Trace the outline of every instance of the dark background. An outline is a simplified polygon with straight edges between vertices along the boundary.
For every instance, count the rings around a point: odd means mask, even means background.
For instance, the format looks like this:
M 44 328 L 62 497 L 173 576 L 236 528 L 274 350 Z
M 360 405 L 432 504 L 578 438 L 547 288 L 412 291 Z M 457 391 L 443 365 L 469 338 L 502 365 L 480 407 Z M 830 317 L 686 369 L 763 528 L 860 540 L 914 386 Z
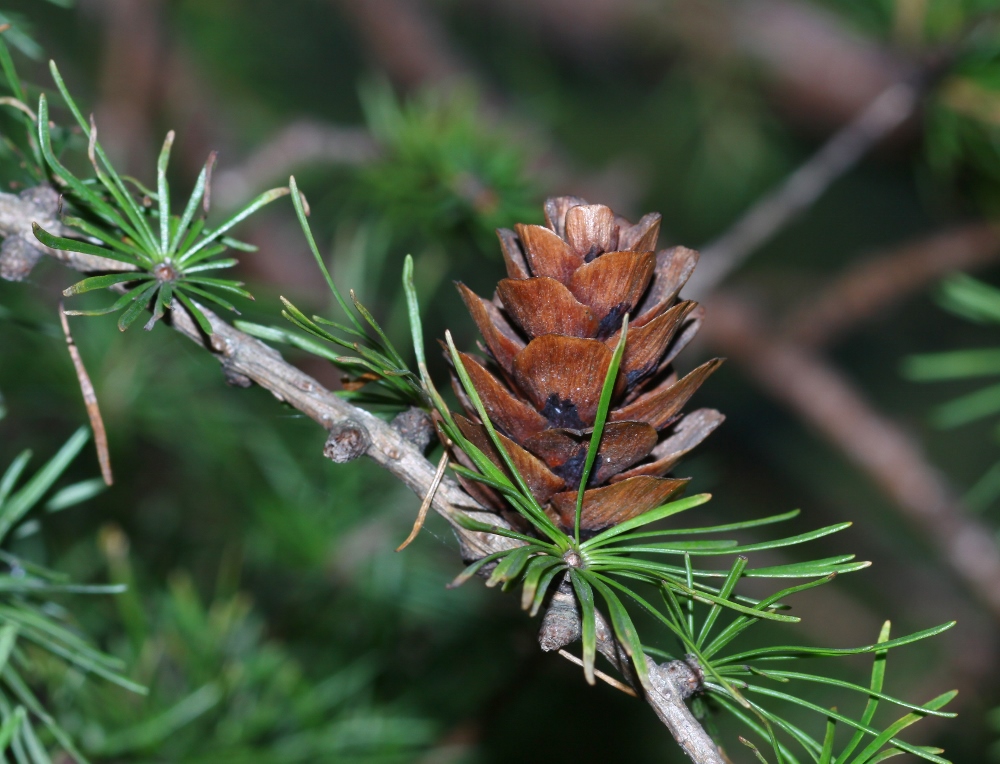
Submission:
M 845 272 L 947 231 L 984 228 L 994 213 L 997 126 L 977 112 L 971 119 L 947 88 L 961 74 L 952 46 L 996 4 L 940 0 L 883 2 L 560 0 L 372 0 L 80 0 L 70 9 L 32 0 L 7 0 L 1 10 L 16 13 L 97 121 L 102 142 L 125 170 L 148 184 L 163 133 L 176 129 L 173 187 L 187 188 L 211 149 L 221 152 L 212 193 L 217 214 L 296 174 L 312 205 L 312 225 L 342 287 L 353 287 L 403 347 L 408 336 L 398 283 L 403 254 L 413 253 L 429 338 L 451 328 L 467 347 L 474 333 L 449 280 L 461 279 L 483 294 L 504 274 L 493 227 L 537 220 L 545 194 L 576 193 L 633 218 L 653 209 L 664 215 L 661 243 L 697 247 L 711 241 L 897 77 L 929 71 L 925 104 L 707 297 L 706 336 L 680 358 L 684 370 L 731 347 L 753 315 L 764 340 L 786 342 L 820 293 Z M 400 741 L 348 754 L 314 747 L 304 760 L 465 762 L 534 761 L 680 761 L 676 746 L 646 707 L 606 686 L 589 688 L 570 664 L 536 650 L 535 631 L 515 600 L 474 581 L 457 591 L 443 588 L 460 568 L 447 528 L 435 520 L 406 552 L 395 554 L 420 502 L 366 462 L 335 466 L 320 457 L 324 433 L 264 392 L 226 387 L 215 361 L 164 327 L 118 333 L 111 318 L 73 320 L 75 337 L 95 383 L 110 438 L 116 485 L 87 504 L 47 518 L 22 550 L 82 580 L 122 577 L 121 530 L 129 541 L 133 595 L 69 602 L 83 625 L 106 649 L 127 657 L 155 688 L 146 702 L 120 691 L 72 685 L 53 667 L 48 698 L 67 726 L 93 743 L 164 711 L 223 673 L 224 700 L 175 732 L 116 755 L 92 743 L 97 760 L 293 761 L 289 740 L 325 734 L 352 709 L 294 717 L 286 710 L 346 667 L 363 667 L 359 704 L 393 718 Z M 873 642 L 884 619 L 900 634 L 957 618 L 959 625 L 943 637 L 890 655 L 887 690 L 919 702 L 957 686 L 959 720 L 918 724 L 910 740 L 944 746 L 955 762 L 982 762 L 995 736 L 988 715 L 997 702 L 1000 617 L 946 560 L 935 537 L 824 429 L 759 382 L 761 359 L 744 352 L 711 379 L 694 401 L 724 411 L 728 421 L 681 467 L 696 491 L 712 491 L 711 519 L 727 522 L 802 507 L 796 530 L 852 519 L 853 528 L 810 547 L 816 557 L 851 551 L 876 564 L 797 600 L 803 623 L 786 639 L 840 646 Z M 992 421 L 943 432 L 928 424 L 934 406 L 975 385 L 920 385 L 904 380 L 899 367 L 909 353 L 996 344 L 996 331 L 945 314 L 931 296 L 947 265 L 914 284 L 901 283 L 869 316 L 844 300 L 841 313 L 858 319 L 809 357 L 911 440 L 925 473 L 960 496 L 997 460 Z M 9 413 L 0 428 L 0 466 L 26 447 L 48 455 L 86 418 L 56 317 L 57 294 L 73 276 L 49 262 L 23 284 L 0 283 L 0 390 Z M 333 312 L 288 203 L 270 206 L 240 230 L 261 251 L 241 257 L 240 274 L 256 297 L 243 318 L 280 325 L 280 294 L 309 312 Z M 982 278 L 996 281 L 1000 244 L 987 233 L 979 243 Z M 14 54 L 28 81 L 50 87 L 44 60 Z M 290 354 L 327 385 L 339 378 L 325 363 Z M 776 372 L 807 399 L 826 389 Z M 713 304 L 748 311 L 712 327 Z M 75 478 L 97 474 L 89 450 L 70 470 Z M 841 675 L 864 683 L 868 662 L 851 661 Z M 733 761 L 751 760 L 725 725 Z M 816 690 L 816 703 L 858 703 Z M 246 709 L 267 709 L 275 719 L 262 721 Z M 979 519 L 996 527 L 994 507 Z

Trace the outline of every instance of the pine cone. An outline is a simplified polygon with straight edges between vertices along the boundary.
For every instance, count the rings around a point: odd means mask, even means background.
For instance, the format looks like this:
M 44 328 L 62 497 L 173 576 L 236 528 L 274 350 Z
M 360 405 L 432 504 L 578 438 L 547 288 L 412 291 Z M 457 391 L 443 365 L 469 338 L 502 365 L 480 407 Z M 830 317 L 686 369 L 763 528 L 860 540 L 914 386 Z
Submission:
M 681 409 L 722 360 L 709 361 L 679 380 L 670 365 L 699 328 L 702 312 L 695 302 L 678 300 L 678 293 L 695 267 L 699 253 L 681 246 L 655 252 L 661 216 L 652 212 L 633 225 L 604 205 L 590 205 L 577 197 L 559 197 L 545 201 L 546 226 L 520 224 L 498 231 L 509 277 L 500 281 L 493 301 L 485 300 L 459 282 L 459 290 L 482 335 L 490 361 L 486 364 L 465 353 L 460 356 L 493 424 L 537 501 L 567 529 L 574 527 L 577 494 L 602 389 L 626 312 L 630 316 L 626 344 L 607 420 L 583 502 L 580 528 L 593 532 L 623 522 L 667 501 L 684 487 L 688 480 L 665 477 L 681 457 L 699 443 L 724 419 L 718 412 L 705 408 L 681 417 Z M 465 436 L 502 468 L 501 460 L 469 401 L 455 385 L 469 418 L 455 417 Z M 481 484 L 463 481 L 467 491 L 507 515 L 502 498 Z

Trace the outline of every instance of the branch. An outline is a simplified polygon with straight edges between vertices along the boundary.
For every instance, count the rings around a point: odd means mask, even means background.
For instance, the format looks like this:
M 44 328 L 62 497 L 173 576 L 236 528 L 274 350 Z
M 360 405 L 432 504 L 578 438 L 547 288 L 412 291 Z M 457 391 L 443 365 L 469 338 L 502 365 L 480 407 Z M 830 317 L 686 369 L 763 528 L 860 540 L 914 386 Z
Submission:
M 453 51 L 444 29 L 426 12 L 419 0 L 333 0 L 352 19 L 366 46 L 391 79 L 408 89 L 427 84 L 463 79 L 469 71 L 468 63 Z
M 339 462 L 367 455 L 423 498 L 430 492 L 435 479 L 435 468 L 424 456 L 421 448 L 413 444 L 398 430 L 368 412 L 350 404 L 283 359 L 275 349 L 229 325 L 210 310 L 199 305 L 214 330 L 207 338 L 181 306 L 174 302 L 170 314 L 171 327 L 214 355 L 222 366 L 228 383 L 248 388 L 253 382 L 272 393 L 276 398 L 312 418 L 332 435 L 325 451 Z M 598 623 L 600 649 L 643 696 L 695 764 L 726 764 L 714 743 L 683 702 L 700 684 L 700 680 L 684 695 L 679 689 L 676 662 L 659 665 L 644 655 L 650 669 L 654 692 L 644 694 L 636 685 L 625 651 L 602 618 Z M 462 557 L 467 563 L 520 543 L 495 534 L 466 530 L 456 520 L 462 514 L 486 524 L 510 528 L 498 515 L 488 512 L 449 478 L 443 479 L 433 494 L 432 507 L 449 522 L 459 541 Z M 0 193 L 0 235 L 30 235 L 31 216 L 38 208 L 13 195 Z M 105 271 L 103 259 L 66 252 L 53 253 L 68 267 L 83 272 Z M 0 255 L 0 272 L 7 273 L 7 253 Z M 31 269 L 16 272 L 20 280 L 27 277 Z M 566 615 L 554 596 L 552 607 Z
M 638 41 L 645 49 L 654 46 L 674 56 L 680 48 L 685 56 L 700 62 L 714 59 L 731 68 L 749 65 L 762 76 L 764 86 L 781 110 L 797 121 L 825 133 L 850 121 L 887 87 L 907 76 L 911 66 L 899 53 L 855 32 L 836 14 L 813 3 L 790 0 L 675 0 L 669 3 L 651 3 L 646 0 L 471 0 L 480 13 L 500 15 L 535 37 L 578 58 L 591 61 L 595 51 L 603 52 L 617 48 L 632 54 Z
M 690 759 L 700 764 L 728 764 L 727 759 L 691 712 L 684 701 L 696 693 L 702 684 L 703 678 L 701 669 L 693 657 L 658 664 L 646 655 L 642 656 L 647 665 L 651 688 L 648 693 L 641 685 L 632 666 L 631 659 L 600 612 L 596 611 L 596 648 L 626 680 L 637 694 L 644 697 Z M 577 601 L 568 582 L 564 580 L 555 593 L 544 617 L 539 639 L 542 649 L 546 651 L 558 650 L 580 638 L 582 631 Z
M 256 189 L 267 187 L 278 178 L 286 179 L 296 169 L 305 165 L 319 163 L 343 164 L 353 166 L 367 163 L 378 155 L 379 147 L 367 131 L 359 128 L 341 127 L 299 120 L 284 127 L 240 165 L 217 173 L 213 180 L 213 198 L 224 208 L 230 208 L 249 198 Z
M 752 310 L 737 298 L 722 295 L 711 300 L 701 335 L 740 365 L 770 395 L 788 406 L 863 470 L 986 605 L 1000 619 L 1000 554 L 990 529 L 968 515 L 943 478 L 897 424 L 876 412 L 850 382 L 816 355 L 768 331 Z
M 53 250 L 41 244 L 31 232 L 31 222 L 36 222 L 48 231 L 60 236 L 75 235 L 63 226 L 59 219 L 61 200 L 58 193 L 49 186 L 37 186 L 26 190 L 19 195 L 0 193 L 0 236 L 5 237 L 0 249 L 0 278 L 9 281 L 21 281 L 28 277 L 38 260 L 44 255 L 49 255 L 80 270 L 95 271 L 121 271 L 132 270 L 130 265 L 116 261 L 92 256 Z
M 976 223 L 946 231 L 870 258 L 851 267 L 818 293 L 803 301 L 784 323 L 786 339 L 811 348 L 817 348 L 831 344 L 855 326 L 890 305 L 938 280 L 950 272 L 982 267 L 1000 260 L 1000 229 L 989 223 Z
M 852 167 L 872 148 L 891 133 L 912 115 L 918 104 L 918 90 L 908 83 L 897 83 L 886 89 L 851 122 L 835 134 L 808 160 L 796 170 L 776 189 L 758 201 L 721 236 L 703 248 L 699 266 L 688 284 L 687 295 L 695 300 L 709 293 L 757 249 L 768 241 L 800 213 L 811 206 L 831 184 Z

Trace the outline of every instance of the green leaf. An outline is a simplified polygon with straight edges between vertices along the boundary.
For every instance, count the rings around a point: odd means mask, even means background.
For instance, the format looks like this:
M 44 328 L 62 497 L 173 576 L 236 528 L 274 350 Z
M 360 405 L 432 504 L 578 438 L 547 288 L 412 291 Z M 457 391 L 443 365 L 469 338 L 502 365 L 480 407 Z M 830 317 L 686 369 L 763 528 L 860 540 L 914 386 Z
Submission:
M 168 247 L 167 252 L 168 256 L 172 257 L 176 254 L 181 243 L 181 237 L 193 233 L 195 239 L 204 223 L 204 219 L 200 221 L 196 229 L 188 230 L 204 195 L 206 189 L 208 173 L 215 160 L 216 154 L 212 152 L 198 176 L 194 188 Z
M 828 718 L 827 723 L 826 730 L 818 764 L 833 764 L 833 746 L 835 741 L 836 723 L 836 719 Z
M 493 425 L 477 392 L 464 366 L 450 333 L 446 331 L 446 341 L 453 365 L 462 385 L 473 404 L 496 449 L 524 497 L 525 516 L 534 526 L 558 544 L 565 543 L 565 534 L 557 528 L 537 502 L 509 455 Z M 477 467 L 484 468 L 477 462 Z
M 939 295 L 939 301 L 946 310 L 974 321 L 1000 323 L 1000 290 L 963 273 L 956 273 L 944 280 L 941 284 Z
M 98 751 L 101 756 L 117 758 L 125 754 L 148 750 L 165 741 L 168 737 L 217 706 L 225 696 L 220 686 L 215 682 L 209 682 L 193 692 L 162 713 L 144 719 L 137 724 L 115 732 L 101 741 Z
M 178 290 L 175 296 L 185 307 L 204 333 L 210 337 L 213 333 L 212 326 L 202 311 L 184 294 Z
M 212 302 L 226 310 L 233 312 L 239 316 L 240 312 L 235 305 L 224 298 L 198 286 L 192 284 L 185 280 L 176 284 L 176 290 L 178 294 L 182 291 L 186 293 L 190 293 L 189 296 L 195 296 L 207 301 Z
M 524 577 L 522 588 L 521 606 L 524 611 L 529 609 L 539 589 L 543 574 L 552 568 L 562 564 L 562 559 L 547 555 L 532 558 L 528 564 Z
M 119 318 L 117 324 L 120 331 L 124 331 L 128 329 L 148 307 L 150 299 L 154 296 L 154 294 L 160 287 L 160 283 L 155 281 L 148 285 L 133 298 L 132 302 L 123 312 Z
M 738 719 L 760 736 L 766 738 L 770 736 L 769 730 L 758 720 L 749 715 L 745 709 L 735 705 L 726 697 L 721 694 L 713 695 L 713 701 L 717 703 L 721 706 L 728 712 Z M 782 756 L 792 764 L 799 764 L 798 760 L 791 752 L 788 748 L 779 741 L 778 744 Z
M 230 268 L 238 265 L 238 260 L 234 258 L 225 258 L 227 259 L 215 260 L 191 267 L 184 267 L 184 274 L 187 276 L 193 273 Z
M 411 255 L 407 254 L 404 260 L 403 275 L 403 285 L 407 303 L 407 308 L 410 325 L 415 356 L 419 370 L 426 367 L 425 351 L 422 324 L 419 307 L 418 298 L 414 284 L 413 277 L 414 262 Z
M 873 693 L 879 693 L 883 687 L 888 649 L 877 651 L 875 655 L 869 687 Z M 864 739 L 864 733 L 859 729 L 854 734 L 838 757 L 837 762 L 846 762 L 850 755 Z M 861 718 L 862 724 L 870 725 L 873 719 L 878 706 L 878 695 L 870 695 Z M 886 621 L 883 625 L 878 638 L 877 644 L 885 644 L 889 639 L 891 627 L 891 621 Z
M 45 506 L 47 512 L 57 512 L 81 503 L 103 492 L 107 487 L 102 478 L 93 478 L 72 484 L 61 489 L 55 493 Z
M 13 488 L 32 456 L 32 452 L 28 448 L 19 454 L 13 461 L 0 479 L 0 508 L 2 508 Z
M 266 326 L 250 322 L 240 321 L 235 321 L 234 325 L 237 329 L 257 338 L 271 342 L 275 342 L 292 345 L 313 354 L 324 358 L 332 362 L 340 364 L 342 356 L 309 337 L 297 334 L 278 327 Z
M 487 581 L 486 586 L 491 588 L 499 583 L 505 583 L 516 578 L 521 572 L 531 556 L 547 551 L 543 547 L 531 544 L 515 549 L 502 560 L 494 569 Z
M 769 764 L 756 746 L 752 743 L 744 738 L 740 737 L 739 740 L 743 745 L 751 749 L 755 755 L 758 761 L 762 764 Z
M 11 527 L 15 524 L 39 501 L 42 496 L 62 474 L 90 437 L 90 430 L 86 427 L 80 427 L 60 449 L 20 490 L 15 493 L 0 508 L 0 540 L 5 538 Z
M 1000 348 L 962 350 L 909 356 L 904 362 L 903 373 L 909 379 L 915 381 L 936 381 L 995 375 L 1000 374 Z
M 147 281 L 154 278 L 153 274 L 138 272 L 130 272 L 126 273 L 117 273 L 100 276 L 89 277 L 77 282 L 63 291 L 63 296 L 72 296 L 100 289 L 104 289 L 116 284 L 134 281 Z
M 0 753 L 6 753 L 14 736 L 26 719 L 26 709 L 22 706 L 17 706 L 14 711 L 4 722 L 0 729 Z
M 783 660 L 814 656 L 819 657 L 827 657 L 863 654 L 873 652 L 880 652 L 920 641 L 940 634 L 954 626 L 956 622 L 952 621 L 944 624 L 895 639 L 854 648 L 827 648 L 804 646 L 767 646 L 724 657 L 714 662 L 718 666 L 735 663 L 744 663 L 755 660 Z
M 131 257 L 135 262 L 148 261 L 146 254 L 134 246 L 121 240 L 119 234 L 109 232 L 79 217 L 67 216 L 62 219 L 63 223 L 101 241 L 107 246 L 120 252 L 124 255 Z
M 634 534 L 621 538 L 620 541 L 656 536 L 670 536 L 700 534 L 716 533 L 753 528 L 785 521 L 798 516 L 801 511 L 796 509 L 788 512 L 760 519 L 719 525 L 696 528 L 666 529 L 644 533 Z
M 27 102 L 27 96 L 15 67 L 8 48 L 1 36 L 0 39 L 0 67 L 4 73 L 7 83 L 15 98 L 23 102 Z
M 559 564 L 543 572 L 541 577 L 533 599 L 529 613 L 530 617 L 536 616 L 545 600 L 545 596 L 555 577 L 569 568 L 564 564 Z
M 624 606 L 614 592 L 596 576 L 587 578 L 601 594 L 607 605 L 616 637 L 632 660 L 632 665 L 640 682 L 647 692 L 652 691 L 652 686 L 649 678 L 646 660 L 638 633 Z
M 581 548 L 588 549 L 605 545 L 617 537 L 634 529 L 665 518 L 705 503 L 711 499 L 711 494 L 701 494 L 672 502 L 650 510 L 620 524 L 607 529 L 581 544 Z
M 621 333 L 603 382 L 594 424 L 578 489 L 574 519 L 574 537 L 576 544 L 580 546 L 580 526 L 584 496 L 594 462 L 597 456 L 605 422 L 607 418 L 611 398 L 626 344 L 629 315 L 626 313 L 623 318 Z
M 820 755 L 821 745 L 801 729 L 790 722 L 771 712 L 759 705 L 748 701 L 748 705 L 755 714 L 762 719 L 774 752 L 779 761 L 783 761 L 785 757 L 783 753 L 784 748 L 779 742 L 775 733 L 775 727 L 792 737 L 815 759 Z
M 798 563 L 749 569 L 745 574 L 750 577 L 787 578 L 822 577 L 835 573 L 839 574 L 853 572 L 870 567 L 871 563 L 867 561 L 852 562 L 854 555 L 840 555 L 834 557 Z
M 763 687 L 747 684 L 745 688 L 749 691 L 786 701 L 829 717 L 874 736 L 875 740 L 853 760 L 851 764 L 862 764 L 866 758 L 879 750 L 882 746 L 889 742 L 903 750 L 939 764 L 950 764 L 946 760 L 920 752 L 916 747 L 894 738 L 899 731 L 924 717 L 924 713 L 911 714 L 892 725 L 884 732 L 880 733 L 876 730 L 835 711 L 829 710 L 793 695 Z M 957 692 L 949 692 L 924 705 L 926 711 L 935 710 L 946 704 Z
M 692 555 L 713 556 L 721 554 L 739 554 L 802 544 L 843 530 L 851 526 L 852 522 L 845 522 L 790 537 L 744 545 L 725 542 L 690 542 L 685 546 L 680 546 L 678 542 L 664 542 L 637 546 L 615 547 L 616 551 L 635 553 L 684 553 Z
M 228 247 L 220 242 L 206 247 L 190 257 L 185 257 L 182 263 L 178 263 L 182 273 L 187 273 L 192 267 L 196 267 L 198 263 L 203 263 L 227 251 Z
M 137 243 L 143 243 L 143 238 L 137 229 L 125 220 L 114 207 L 108 204 L 98 195 L 66 169 L 59 161 L 52 150 L 47 99 L 43 93 L 39 99 L 38 122 L 38 141 L 45 161 L 53 172 L 83 200 L 88 208 L 108 222 L 122 230 Z
M 495 524 L 484 523 L 477 520 L 462 512 L 457 511 L 450 514 L 449 517 L 458 525 L 467 530 L 492 534 L 523 541 L 532 544 L 538 544 L 539 540 L 533 537 L 522 534 Z M 545 549 L 555 550 L 557 548 L 546 543 Z
M 730 623 L 703 651 L 705 658 L 713 655 L 734 639 L 737 635 L 753 624 L 758 623 L 759 619 L 748 616 L 739 616 Z M 836 575 L 832 574 L 803 584 L 784 589 L 769 596 L 754 606 L 754 610 L 764 610 L 790 595 L 828 583 L 834 579 Z
M 748 558 L 739 555 L 734 561 L 730 572 L 720 592 L 720 599 L 727 600 L 732 593 L 748 562 Z M 711 608 L 705 619 L 699 634 L 695 641 L 699 648 L 703 645 L 719 615 L 722 611 L 722 606 L 716 602 Z
M 595 684 L 594 666 L 596 658 L 596 612 L 591 581 L 577 569 L 569 568 L 570 578 L 580 610 L 582 650 L 582 660 L 586 682 L 591 685 Z
M 79 762 L 86 763 L 86 759 L 79 752 L 70 738 L 47 712 L 16 671 L 9 664 L 3 671 L 2 676 L 20 702 L 34 715 L 42 721 L 55 739 L 65 750 Z M 26 715 L 21 728 L 26 730 L 31 730 L 30 719 Z M 41 761 L 49 761 L 42 748 L 43 754 Z M 31 732 L 31 738 L 37 747 L 41 749 Z
M 130 289 L 119 297 L 112 305 L 105 308 L 92 310 L 68 310 L 64 311 L 68 317 L 77 315 L 88 316 L 94 316 L 105 315 L 122 309 L 138 297 L 141 293 L 149 288 L 148 280 L 143 280 L 138 285 Z
M 394 363 L 392 364 L 404 369 L 406 364 L 378 323 L 366 308 L 359 301 L 352 290 L 350 294 L 355 307 L 358 312 L 374 330 L 380 341 L 380 343 Z
M 349 307 L 332 278 L 319 251 L 308 222 L 305 207 L 303 201 L 304 197 L 298 189 L 294 176 L 290 176 L 289 181 L 289 188 L 291 193 L 293 205 L 305 238 L 321 272 L 324 277 L 331 292 L 343 311 L 355 326 L 356 331 L 364 335 L 363 327 Z
M 184 277 L 182 284 L 197 284 L 206 287 L 210 287 L 223 290 L 251 300 L 254 299 L 251 293 L 241 287 L 239 282 L 231 280 L 208 277 Z
M 448 588 L 456 588 L 466 582 L 480 570 L 484 566 L 509 554 L 513 550 L 508 549 L 496 552 L 479 559 L 466 567 L 448 586 Z
M 911 704 L 873 689 L 843 680 L 817 675 L 771 669 L 755 672 L 768 678 L 779 680 L 784 679 L 794 679 L 840 687 L 867 695 L 871 698 L 887 701 L 911 710 L 923 710 L 922 706 Z M 954 718 L 957 714 L 943 711 L 929 710 L 926 714 L 946 718 Z
M 99 180 L 113 197 L 119 208 L 132 223 L 131 229 L 127 226 L 118 226 L 128 232 L 136 242 L 147 248 L 149 256 L 162 255 L 166 254 L 160 251 L 155 237 L 149 225 L 145 212 L 137 204 L 120 176 L 93 133 L 96 129 L 91 122 L 86 120 L 68 90 L 54 61 L 50 61 L 50 72 L 66 104 L 91 143 L 96 156 L 92 162 L 93 168 Z M 106 169 L 106 173 L 102 172 L 96 160 L 98 156 Z
M 41 243 L 51 248 L 61 250 L 96 256 L 121 262 L 136 266 L 150 265 L 150 261 L 146 258 L 141 259 L 124 253 L 112 250 L 75 239 L 55 236 L 47 232 L 39 224 L 32 222 L 32 228 L 33 234 Z
M 951 764 L 946 760 L 937 756 L 926 754 L 917 747 L 908 745 L 894 739 L 894 736 L 907 727 L 924 718 L 924 714 L 911 713 L 898 720 L 881 733 L 852 760 L 850 764 L 863 764 L 884 745 L 891 742 L 895 747 L 939 764 Z M 951 691 L 938 696 L 925 704 L 924 708 L 929 710 L 941 708 L 949 702 L 957 695 L 957 691 Z
M 181 266 L 191 261 L 192 257 L 211 242 L 219 238 L 226 232 L 264 206 L 290 193 L 289 188 L 282 187 L 268 190 L 257 197 L 242 209 L 229 218 L 216 228 L 204 234 L 202 240 L 189 249 L 178 259 Z
M 993 385 L 953 400 L 938 407 L 933 417 L 935 425 L 942 428 L 950 428 L 959 426 L 996 413 L 1000 412 L 1000 384 Z
M 7 624 L 0 628 L 0 671 L 7 665 L 15 644 L 18 634 L 18 627 L 14 624 Z
M 160 236 L 160 251 L 164 256 L 168 256 L 170 245 L 170 212 L 169 189 L 166 174 L 172 145 L 176 134 L 172 130 L 167 133 L 157 161 L 157 198 L 159 210 Z
M 151 331 L 157 321 L 161 319 L 172 303 L 173 293 L 173 282 L 165 282 L 161 286 L 158 292 L 157 292 L 152 314 L 150 318 L 144 327 L 145 330 Z

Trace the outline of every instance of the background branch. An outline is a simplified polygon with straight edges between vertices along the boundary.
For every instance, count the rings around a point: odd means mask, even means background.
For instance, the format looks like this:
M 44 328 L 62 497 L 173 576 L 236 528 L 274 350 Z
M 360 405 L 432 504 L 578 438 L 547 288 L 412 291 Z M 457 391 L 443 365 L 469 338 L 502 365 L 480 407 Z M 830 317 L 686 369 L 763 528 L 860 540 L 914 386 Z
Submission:
M 376 158 L 379 153 L 378 143 L 362 128 L 342 127 L 310 121 L 298 121 L 285 126 L 239 165 L 216 173 L 212 188 L 213 198 L 224 208 L 230 208 L 250 198 L 257 189 L 267 187 L 276 179 L 285 179 L 297 169 L 306 165 L 320 163 L 354 165 L 362 165 Z
M 714 347 L 738 363 L 766 393 L 786 405 L 862 470 L 890 498 L 910 523 L 990 609 L 996 618 L 1000 618 L 1000 554 L 990 529 L 968 515 L 939 472 L 930 464 L 917 445 L 892 421 L 876 412 L 848 380 L 819 357 L 772 333 L 746 302 L 728 295 L 715 295 L 707 306 L 707 318 L 700 334 Z
M 807 298 L 783 321 L 786 338 L 808 348 L 817 348 L 831 344 L 855 327 L 887 307 L 936 282 L 950 272 L 980 268 L 1000 261 L 1000 230 L 991 223 L 973 223 L 905 244 L 888 252 L 873 255 L 848 268 L 816 294 Z
M 687 293 L 694 299 L 699 299 L 710 293 L 754 251 L 773 237 L 801 212 L 812 206 L 831 184 L 851 168 L 871 149 L 912 115 L 918 103 L 918 92 L 912 84 L 898 83 L 886 89 L 852 121 L 833 136 L 807 161 L 797 169 L 776 189 L 759 200 L 722 235 L 702 248 L 700 264 L 689 282 Z

